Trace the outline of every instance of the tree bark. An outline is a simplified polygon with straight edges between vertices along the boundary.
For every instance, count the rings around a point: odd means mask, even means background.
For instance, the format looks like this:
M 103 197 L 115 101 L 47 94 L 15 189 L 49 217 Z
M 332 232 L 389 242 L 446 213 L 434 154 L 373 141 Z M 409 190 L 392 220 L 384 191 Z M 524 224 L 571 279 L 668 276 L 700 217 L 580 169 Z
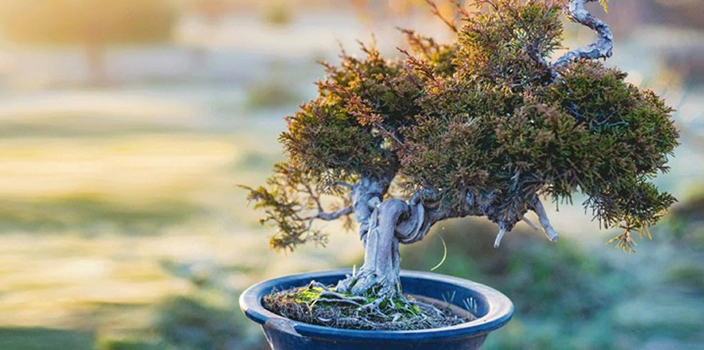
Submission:
M 353 199 L 362 200 L 366 199 L 365 206 L 355 201 L 354 208 L 361 227 L 360 231 L 365 249 L 365 257 L 363 266 L 353 275 L 339 282 L 336 290 L 340 292 L 346 292 L 358 295 L 372 292 L 377 298 L 404 298 L 401 292 L 400 277 L 400 264 L 399 243 L 408 244 L 422 240 L 434 223 L 446 218 L 448 213 L 438 210 L 436 206 L 431 205 L 426 209 L 427 203 L 423 203 L 421 195 L 414 195 L 409 202 L 398 199 L 389 199 L 382 202 L 379 196 L 372 196 L 363 194 L 363 189 L 370 190 L 378 190 L 379 186 L 373 185 L 364 179 L 354 186 Z
M 434 190 L 421 190 L 414 194 L 408 202 L 398 199 L 388 199 L 382 202 L 381 198 L 386 191 L 378 192 L 378 184 L 374 185 L 367 178 L 353 186 L 352 199 L 365 200 L 364 205 L 355 200 L 354 208 L 361 225 L 360 233 L 365 247 L 365 257 L 363 266 L 352 275 L 339 282 L 335 290 L 356 295 L 373 294 L 377 299 L 394 298 L 403 298 L 400 282 L 400 263 L 399 244 L 409 244 L 422 240 L 434 224 L 445 219 L 469 216 L 486 216 L 499 225 L 500 230 L 495 243 L 497 248 L 505 234 L 509 233 L 518 221 L 530 221 L 524 217 L 525 211 L 508 213 L 499 210 L 500 202 L 494 202 L 497 193 L 475 193 L 468 190 L 464 208 L 458 211 L 442 209 Z M 552 228 L 542 204 L 536 195 L 535 199 L 527 206 L 538 215 L 540 224 L 551 241 L 557 241 L 558 233 Z
M 358 295 L 371 291 L 379 298 L 401 297 L 400 276 L 400 265 L 399 240 L 396 234 L 398 224 L 408 213 L 408 205 L 401 200 L 392 199 L 383 202 L 374 210 L 368 221 L 369 231 L 364 235 L 365 256 L 364 263 L 358 272 L 338 284 L 337 290 Z
M 567 7 L 567 13 L 573 20 L 593 30 L 597 33 L 597 41 L 592 44 L 582 47 L 577 48 L 568 52 L 561 57 L 557 59 L 553 66 L 560 67 L 580 59 L 591 59 L 608 58 L 612 56 L 613 44 L 613 36 L 609 26 L 604 22 L 596 18 L 588 11 L 584 7 L 587 2 L 595 2 L 598 0 L 571 0 Z

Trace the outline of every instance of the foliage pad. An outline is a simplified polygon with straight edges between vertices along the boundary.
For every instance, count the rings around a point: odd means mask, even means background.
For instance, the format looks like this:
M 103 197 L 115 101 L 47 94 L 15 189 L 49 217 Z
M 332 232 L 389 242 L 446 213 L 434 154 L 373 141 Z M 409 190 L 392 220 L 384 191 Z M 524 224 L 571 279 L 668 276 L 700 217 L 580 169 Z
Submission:
M 445 217 L 485 216 L 509 232 L 529 209 L 535 210 L 539 196 L 549 195 L 556 201 L 570 201 L 573 193 L 581 192 L 588 198 L 583 204 L 605 228 L 620 227 L 625 232 L 615 239 L 624 250 L 632 249 L 631 231 L 649 235 L 648 227 L 656 223 L 662 213 L 676 200 L 670 194 L 660 192 L 651 182 L 657 173 L 667 171 L 666 163 L 677 144 L 678 133 L 672 121 L 672 111 L 659 96 L 626 82 L 626 74 L 597 61 L 576 60 L 560 66 L 549 64 L 553 51 L 561 46 L 563 27 L 562 19 L 567 3 L 560 1 L 517 0 L 471 1 L 480 10 L 472 14 L 458 7 L 459 23 L 447 21 L 456 32 L 456 41 L 444 45 L 410 30 L 403 30 L 410 47 L 404 60 L 385 60 L 374 47 L 363 46 L 364 59 L 342 53 L 340 65 L 325 64 L 327 76 L 318 83 L 319 94 L 288 119 L 288 129 L 280 136 L 289 162 L 278 166 L 269 186 L 251 190 L 250 197 L 268 213 L 264 221 L 274 221 L 280 230 L 271 240 L 275 248 L 292 248 L 307 241 L 324 242 L 324 234 L 311 229 L 316 210 L 322 211 L 321 198 L 340 198 L 339 209 L 350 203 L 346 188 L 364 178 L 391 179 L 382 186 L 381 196 L 415 198 L 432 210 L 444 210 Z

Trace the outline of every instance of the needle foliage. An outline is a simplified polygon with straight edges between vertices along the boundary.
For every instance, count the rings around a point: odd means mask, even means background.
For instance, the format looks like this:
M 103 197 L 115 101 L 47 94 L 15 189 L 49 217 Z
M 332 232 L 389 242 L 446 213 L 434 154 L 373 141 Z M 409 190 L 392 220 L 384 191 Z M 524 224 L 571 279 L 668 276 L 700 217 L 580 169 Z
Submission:
M 667 162 L 678 142 L 678 132 L 672 121 L 672 109 L 658 96 L 625 81 L 626 74 L 599 61 L 579 60 L 558 68 L 547 63 L 562 43 L 564 2 L 531 0 L 473 1 L 479 11 L 470 13 L 460 8 L 458 21 L 450 26 L 457 32 L 455 41 L 445 44 L 404 29 L 410 50 L 400 59 L 386 59 L 372 46 L 362 46 L 366 57 L 358 58 L 342 52 L 339 65 L 325 64 L 326 77 L 318 83 L 318 96 L 287 118 L 288 128 L 280 137 L 289 162 L 279 165 L 268 186 L 251 189 L 250 197 L 280 229 L 271 241 L 275 248 L 290 248 L 309 240 L 321 242 L 319 231 L 311 235 L 304 212 L 315 209 L 321 196 L 332 195 L 347 200 L 338 182 L 353 183 L 361 177 L 393 173 L 394 195 L 405 199 L 420 190 L 431 190 L 439 196 L 440 205 L 460 212 L 469 195 L 489 197 L 495 210 L 485 216 L 511 229 L 537 196 L 548 195 L 558 201 L 569 200 L 577 191 L 587 196 L 584 205 L 605 228 L 622 227 L 625 232 L 615 239 L 620 248 L 632 249 L 632 231 L 644 233 L 675 200 L 669 193 L 661 192 L 650 182 L 658 173 L 667 171 Z

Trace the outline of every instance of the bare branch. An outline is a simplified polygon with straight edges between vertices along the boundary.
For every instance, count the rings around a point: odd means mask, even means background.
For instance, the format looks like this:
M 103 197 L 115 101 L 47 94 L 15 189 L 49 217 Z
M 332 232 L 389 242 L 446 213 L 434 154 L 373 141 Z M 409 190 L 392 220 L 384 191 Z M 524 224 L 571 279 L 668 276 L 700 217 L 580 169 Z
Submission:
M 551 225 L 543 205 L 540 200 L 536 196 L 536 198 L 533 204 L 533 208 L 534 212 L 538 215 L 539 221 L 550 241 L 554 242 L 558 240 L 559 236 L 558 234 Z
M 553 66 L 560 67 L 579 59 L 592 59 L 607 58 L 612 56 L 613 42 L 613 36 L 608 24 L 598 19 L 585 9 L 584 5 L 589 2 L 595 2 L 598 0 L 571 0 L 567 6 L 567 15 L 573 20 L 592 29 L 597 32 L 598 38 L 596 42 L 590 45 L 577 48 L 568 52 L 561 57 L 557 59 Z
M 326 221 L 330 221 L 335 220 L 343 216 L 351 214 L 353 212 L 353 208 L 354 207 L 350 206 L 335 212 L 331 213 L 324 212 L 322 211 L 317 213 L 313 218 L 321 219 Z
M 502 239 L 507 232 L 507 230 L 503 224 L 499 224 L 500 230 L 498 234 L 494 243 L 494 248 L 498 248 L 500 245 Z
M 457 32 L 458 30 L 454 22 L 453 21 L 446 18 L 441 14 L 437 6 L 434 1 L 430 0 L 426 0 L 426 2 L 431 8 L 431 10 L 432 14 L 436 16 L 448 26 L 453 32 Z
M 367 303 L 367 299 L 363 297 L 359 296 L 346 296 L 342 294 L 335 292 L 331 291 L 328 289 L 320 293 L 320 297 L 323 298 L 328 298 L 351 301 L 359 303 Z
M 459 15 L 465 18 L 470 16 L 469 12 L 464 8 L 463 4 L 464 0 L 462 0 L 462 2 L 459 1 L 461 0 L 450 0 L 450 1 L 454 6 L 458 14 Z
M 433 189 L 422 189 L 415 192 L 411 197 L 409 201 L 410 204 L 415 205 L 425 201 L 438 201 L 438 194 L 437 190 Z
M 525 217 L 523 217 L 522 220 L 523 221 L 530 226 L 533 230 L 538 231 L 539 231 L 539 228 L 529 219 Z

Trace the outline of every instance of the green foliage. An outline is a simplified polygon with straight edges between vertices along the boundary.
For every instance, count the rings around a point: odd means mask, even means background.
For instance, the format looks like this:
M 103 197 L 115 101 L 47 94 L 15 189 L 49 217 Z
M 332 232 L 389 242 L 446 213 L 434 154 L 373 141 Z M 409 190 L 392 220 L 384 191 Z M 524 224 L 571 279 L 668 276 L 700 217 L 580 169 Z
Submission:
M 563 27 L 560 16 L 565 2 L 504 0 L 480 1 L 473 2 L 483 10 L 472 14 L 460 11 L 462 27 L 449 23 L 457 33 L 456 41 L 446 45 L 404 29 L 412 54 L 406 53 L 406 61 L 383 59 L 375 49 L 362 46 L 367 58 L 358 59 L 343 53 L 339 66 L 326 65 L 327 77 L 319 83 L 319 97 L 301 106 L 301 110 L 289 119 L 288 130 L 281 136 L 291 167 L 304 176 L 290 185 L 326 188 L 337 181 L 353 182 L 361 177 L 391 175 L 405 198 L 420 190 L 430 189 L 439 194 L 441 207 L 466 215 L 484 215 L 511 230 L 539 195 L 550 195 L 557 201 L 570 201 L 573 193 L 581 191 L 588 197 L 584 204 L 604 227 L 621 227 L 626 231 L 615 240 L 624 250 L 632 250 L 631 231 L 639 231 L 643 236 L 675 199 L 667 193 L 660 193 L 650 181 L 658 172 L 667 171 L 667 159 L 677 145 L 678 133 L 671 119 L 672 110 L 661 98 L 624 81 L 626 74 L 593 61 L 578 61 L 556 70 L 547 63 L 553 51 L 561 46 Z M 283 241 L 274 245 L 290 247 L 302 241 L 304 224 L 289 224 L 302 204 L 284 205 L 285 185 L 274 179 L 274 191 L 261 188 L 250 195 L 280 228 Z M 469 196 L 488 203 L 489 210 L 466 209 Z
M 270 246 L 276 250 L 285 249 L 293 249 L 299 244 L 314 242 L 323 246 L 327 241 L 327 236 L 320 231 L 311 227 L 311 223 L 314 218 L 312 211 L 320 208 L 320 194 L 311 185 L 314 181 L 304 172 L 286 163 L 280 163 L 275 166 L 275 174 L 267 182 L 268 187 L 261 186 L 255 189 L 244 186 L 240 186 L 249 191 L 248 200 L 256 202 L 255 209 L 265 209 L 266 216 L 260 220 L 260 224 L 272 223 L 278 228 L 278 232 L 270 238 Z M 343 197 L 343 203 L 347 202 L 347 198 Z
M 422 57 L 426 64 L 432 67 L 433 75 L 446 76 L 451 76 L 456 70 L 453 61 L 457 53 L 458 45 L 452 43 L 451 45 L 439 43 L 433 38 L 420 35 L 409 29 L 401 29 L 406 36 L 407 43 L 414 54 Z
M 563 31 L 560 15 L 561 7 L 556 3 L 532 0 L 525 2 L 513 0 L 504 0 L 500 1 L 476 1 L 481 4 L 488 3 L 489 10 L 463 19 L 467 24 L 456 34 L 459 45 L 459 55 L 455 63 L 463 74 L 459 78 L 463 80 L 481 79 L 496 85 L 506 84 L 513 90 L 521 90 L 532 84 L 539 84 L 545 81 L 548 71 L 542 67 L 530 55 L 534 55 L 545 59 L 556 49 L 560 47 L 561 36 Z
M 517 309 L 511 322 L 488 339 L 484 347 L 488 349 L 630 349 L 667 344 L 673 348 L 693 348 L 702 343 L 701 320 L 704 310 L 704 267 L 701 262 L 704 245 L 704 196 L 698 196 L 673 207 L 671 215 L 653 230 L 655 244 L 640 248 L 648 254 L 624 256 L 617 251 L 601 249 L 602 245 L 566 240 L 554 243 L 534 238 L 540 235 L 524 225 L 518 225 L 498 250 L 491 249 L 496 228 L 486 221 L 471 218 L 444 222 L 423 241 L 402 247 L 402 269 L 429 270 L 443 257 L 442 243 L 434 234 L 441 233 L 448 246 L 447 261 L 435 272 L 461 277 L 472 276 L 473 280 L 493 286 L 510 297 Z M 653 261 L 653 256 L 658 256 L 658 262 Z
M 339 67 L 324 63 L 327 74 L 326 78 L 318 83 L 319 97 L 301 106 L 300 111 L 287 119 L 289 126 L 280 138 L 293 164 L 319 181 L 332 178 L 344 179 L 361 175 L 379 175 L 394 164 L 395 152 L 398 145 L 395 139 L 400 127 L 411 124 L 420 110 L 413 102 L 420 93 L 418 79 L 402 61 L 386 61 L 375 48 L 362 47 L 367 57 L 363 60 L 342 53 L 342 62 Z

